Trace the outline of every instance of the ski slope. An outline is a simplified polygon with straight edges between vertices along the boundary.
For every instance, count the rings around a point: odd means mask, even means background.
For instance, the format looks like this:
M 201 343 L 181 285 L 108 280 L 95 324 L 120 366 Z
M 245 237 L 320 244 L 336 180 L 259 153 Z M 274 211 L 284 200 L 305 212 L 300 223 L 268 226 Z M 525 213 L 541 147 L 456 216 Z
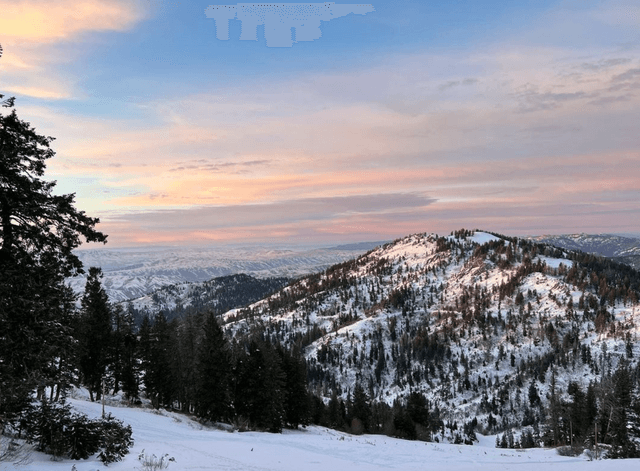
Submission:
M 233 433 L 204 427 L 181 414 L 145 409 L 106 406 L 106 410 L 132 426 L 135 444 L 123 461 L 105 466 L 97 459 L 52 461 L 48 455 L 33 452 L 30 464 L 16 466 L 0 462 L 0 469 L 24 471 L 69 471 L 74 464 L 77 471 L 120 471 L 143 470 L 137 456 L 145 449 L 145 453 L 160 456 L 167 453 L 176 460 L 166 469 L 176 471 L 189 470 L 260 471 L 301 471 L 448 470 L 488 470 L 495 471 L 508 470 L 537 471 L 544 470 L 581 471 L 623 471 L 640 469 L 640 460 L 615 460 L 589 461 L 583 456 L 573 458 L 560 456 L 553 450 L 543 449 L 521 450 L 495 449 L 495 437 L 480 437 L 480 443 L 474 446 L 454 445 L 401 440 L 378 435 L 353 436 L 325 428 L 313 426 L 306 429 L 275 434 L 253 432 Z M 70 399 L 74 408 L 93 417 L 100 416 L 101 405 L 78 399 Z

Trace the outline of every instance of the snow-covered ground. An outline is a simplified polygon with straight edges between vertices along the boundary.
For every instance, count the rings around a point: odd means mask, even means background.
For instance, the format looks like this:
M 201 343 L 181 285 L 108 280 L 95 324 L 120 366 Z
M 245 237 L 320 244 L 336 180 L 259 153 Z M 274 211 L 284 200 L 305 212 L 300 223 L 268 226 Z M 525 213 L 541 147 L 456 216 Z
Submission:
M 610 471 L 640 470 L 640 460 L 622 460 L 588 461 L 584 456 L 573 458 L 559 456 L 554 450 L 541 449 L 525 450 L 495 449 L 495 437 L 480 437 L 480 443 L 474 446 L 454 445 L 399 440 L 377 435 L 353 436 L 328 429 L 313 426 L 303 430 L 274 434 L 253 432 L 233 433 L 206 428 L 182 415 L 163 411 L 156 413 L 152 410 L 117 407 L 106 407 L 107 411 L 132 426 L 135 444 L 123 461 L 105 466 L 96 458 L 79 461 L 66 460 L 53 462 L 48 455 L 33 453 L 29 464 L 16 466 L 0 462 L 0 469 L 24 471 L 69 471 L 74 464 L 77 471 L 117 471 L 144 470 L 137 458 L 144 448 L 146 454 L 160 456 L 167 453 L 176 460 L 169 465 L 168 470 L 284 471 L 397 470 L 523 470 Z M 101 414 L 101 405 L 71 398 L 70 403 L 77 409 L 95 418 Z

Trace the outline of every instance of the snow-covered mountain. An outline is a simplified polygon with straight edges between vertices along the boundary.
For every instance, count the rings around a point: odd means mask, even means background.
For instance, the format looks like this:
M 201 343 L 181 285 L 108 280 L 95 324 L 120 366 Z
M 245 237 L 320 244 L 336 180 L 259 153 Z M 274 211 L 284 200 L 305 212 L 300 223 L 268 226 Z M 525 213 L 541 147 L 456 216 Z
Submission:
M 327 398 L 333 393 L 346 399 L 358 382 L 374 400 L 392 404 L 396 398 L 406 398 L 411 391 L 423 392 L 444 419 L 460 425 L 476 417 L 481 433 L 543 422 L 552 392 L 568 401 L 568 384 L 574 380 L 585 392 L 591 381 L 600 381 L 602 398 L 613 388 L 610 383 L 611 374 L 624 359 L 632 370 L 638 365 L 640 324 L 640 273 L 628 266 L 614 261 L 534 243 L 530 240 L 462 230 L 444 238 L 431 234 L 412 235 L 381 246 L 353 260 L 335 265 L 318 274 L 307 276 L 248 308 L 231 310 L 224 315 L 225 328 L 231 336 L 255 335 L 256 331 L 273 340 L 299 346 L 307 358 L 311 390 Z
M 80 250 L 76 252 L 86 268 L 93 266 L 101 267 L 104 275 L 102 283 L 111 301 L 118 302 L 142 297 L 164 286 L 180 284 L 186 282 L 202 282 L 218 277 L 240 273 L 248 274 L 258 278 L 279 277 L 294 278 L 321 270 L 331 265 L 354 257 L 379 244 L 374 242 L 329 248 L 301 248 L 287 249 L 264 247 L 238 247 L 234 246 L 206 247 L 146 247 L 115 249 L 104 248 Z M 69 279 L 69 283 L 78 294 L 84 290 L 86 277 L 80 276 Z
M 558 235 L 548 235 L 533 237 L 529 239 L 539 243 L 544 243 L 571 250 L 579 250 L 587 253 L 591 253 L 612 258 L 640 269 L 640 239 L 609 234 L 604 234 L 592 235 L 581 233 L 582 234 Z
M 132 309 L 138 322 L 146 314 L 151 317 L 158 312 L 162 311 L 168 320 L 187 313 L 192 313 L 209 309 L 218 312 L 223 312 L 232 308 L 241 307 L 261 299 L 288 284 L 292 279 L 281 277 L 257 278 L 244 274 L 236 274 L 213 278 L 209 281 L 192 283 L 188 282 L 165 286 L 147 295 L 126 302 L 128 309 Z

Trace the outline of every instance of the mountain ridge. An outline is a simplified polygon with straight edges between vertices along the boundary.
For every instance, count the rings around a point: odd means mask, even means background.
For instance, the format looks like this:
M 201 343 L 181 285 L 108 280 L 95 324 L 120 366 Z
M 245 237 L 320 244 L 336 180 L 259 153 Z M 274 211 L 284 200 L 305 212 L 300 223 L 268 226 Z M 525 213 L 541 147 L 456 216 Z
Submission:
M 601 385 L 600 394 L 605 395 L 614 370 L 627 363 L 632 371 L 639 371 L 640 273 L 627 265 L 588 254 L 486 232 L 461 230 L 444 237 L 423 233 L 401 238 L 372 250 L 363 255 L 301 279 L 247 308 L 230 310 L 221 317 L 227 333 L 235 339 L 254 334 L 302 350 L 308 363 L 310 388 L 328 400 L 334 394 L 346 401 L 359 383 L 373 400 L 392 404 L 396 401 L 406 401 L 412 391 L 424 394 L 445 421 L 461 426 L 475 419 L 481 434 L 543 424 L 552 395 L 569 401 L 569 384 L 575 382 L 584 392 L 593 384 Z

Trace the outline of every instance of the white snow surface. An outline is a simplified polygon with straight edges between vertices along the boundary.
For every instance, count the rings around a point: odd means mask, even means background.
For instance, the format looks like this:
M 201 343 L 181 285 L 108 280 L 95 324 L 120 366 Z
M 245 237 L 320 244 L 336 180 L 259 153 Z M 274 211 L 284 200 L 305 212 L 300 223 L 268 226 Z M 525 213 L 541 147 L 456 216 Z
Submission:
M 176 459 L 169 464 L 168 470 L 282 471 L 399 470 L 470 470 L 509 470 L 538 471 L 542 468 L 549 470 L 578 471 L 594 470 L 603 471 L 639 470 L 640 459 L 588 461 L 584 455 L 577 457 L 561 457 L 552 449 L 511 450 L 495 448 L 495 437 L 480 437 L 480 443 L 474 446 L 456 445 L 399 440 L 380 435 L 354 436 L 321 427 L 313 426 L 294 431 L 286 430 L 281 434 L 255 432 L 233 433 L 203 426 L 183 415 L 162 410 L 106 406 L 106 412 L 131 425 L 135 444 L 123 461 L 104 466 L 95 456 L 86 460 L 72 460 L 52 461 L 48 455 L 33 452 L 30 463 L 23 465 L 0 463 L 1 470 L 36 471 L 69 471 L 74 464 L 77 471 L 106 471 L 143 470 L 137 456 L 143 451 L 148 455 L 154 454 L 159 457 L 166 454 Z M 78 399 L 69 399 L 75 409 L 93 417 L 98 417 L 101 412 L 100 404 Z
M 468 239 L 479 244 L 480 245 L 493 241 L 501 240 L 500 238 L 491 234 L 485 232 L 477 231 L 470 237 Z

